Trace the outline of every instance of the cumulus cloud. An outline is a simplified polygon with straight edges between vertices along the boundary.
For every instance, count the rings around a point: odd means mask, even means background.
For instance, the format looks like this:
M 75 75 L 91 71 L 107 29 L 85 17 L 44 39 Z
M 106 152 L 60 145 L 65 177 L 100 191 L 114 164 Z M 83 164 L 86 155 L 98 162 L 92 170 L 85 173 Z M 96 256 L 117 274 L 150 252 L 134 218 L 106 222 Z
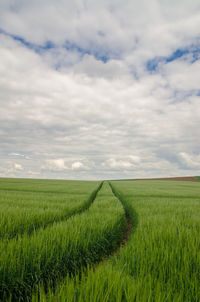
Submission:
M 112 158 L 108 160 L 104 163 L 103 162 L 103 166 L 105 166 L 116 169 L 129 169 L 133 167 L 132 163 L 128 161 L 122 160 L 117 160 Z
M 88 167 L 81 162 L 77 161 L 78 162 L 73 162 L 71 166 L 71 169 L 74 170 L 85 170 L 90 169 Z
M 53 171 L 61 171 L 67 169 L 68 169 L 66 165 L 65 166 L 65 162 L 64 159 L 60 158 L 61 159 L 53 159 L 47 160 L 47 162 L 46 166 L 43 167 L 43 169 L 47 169 Z
M 73 161 L 69 159 L 61 158 L 57 158 L 59 159 L 50 159 L 46 160 L 46 163 L 40 168 L 45 171 L 58 172 L 62 172 L 66 173 L 66 170 L 74 171 L 75 170 L 88 170 L 89 168 L 87 165 L 82 162 L 78 161 Z M 38 172 L 30 171 L 29 170 L 29 174 L 38 174 Z M 66 165 L 66 160 L 69 163 L 67 164 Z
M 2 59 L 0 66 L 0 119 L 1 123 L 0 136 L 0 176 L 6 176 L 98 179 L 105 178 L 150 177 L 200 174 L 198 153 L 200 143 L 198 127 L 200 118 L 199 58 L 200 48 L 200 5 L 198 0 L 170 1 L 145 0 L 139 1 L 74 1 L 19 1 L 3 0 L 0 4 L 0 55 Z

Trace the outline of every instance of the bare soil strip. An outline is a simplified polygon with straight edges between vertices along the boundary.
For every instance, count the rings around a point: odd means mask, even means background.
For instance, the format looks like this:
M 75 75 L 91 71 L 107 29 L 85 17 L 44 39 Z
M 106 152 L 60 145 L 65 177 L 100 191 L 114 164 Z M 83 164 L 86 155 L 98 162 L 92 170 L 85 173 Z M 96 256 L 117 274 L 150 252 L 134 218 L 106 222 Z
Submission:
M 198 179 L 196 177 L 192 176 L 187 176 L 185 177 L 172 177 L 160 178 L 156 178 L 140 179 L 136 179 L 139 180 L 161 180 L 176 181 L 187 181 L 194 182 L 198 182 Z

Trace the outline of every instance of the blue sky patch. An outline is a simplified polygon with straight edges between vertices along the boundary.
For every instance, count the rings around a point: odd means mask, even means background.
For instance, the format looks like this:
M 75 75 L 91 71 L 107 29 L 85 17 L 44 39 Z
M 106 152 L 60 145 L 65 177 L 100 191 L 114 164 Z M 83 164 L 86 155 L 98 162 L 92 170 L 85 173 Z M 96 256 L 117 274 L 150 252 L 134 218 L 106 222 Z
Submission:
M 101 50 L 103 49 L 95 50 L 81 47 L 75 43 L 68 41 L 66 41 L 64 45 L 65 49 L 71 51 L 75 50 L 81 54 L 81 56 L 87 55 L 91 55 L 95 57 L 98 60 L 103 61 L 101 62 L 106 63 L 110 60 L 110 56 L 108 52 L 106 51 Z
M 82 57 L 87 54 L 93 56 L 98 60 L 103 61 L 101 62 L 106 63 L 112 58 L 110 57 L 115 58 L 120 57 L 116 54 L 112 54 L 112 56 L 108 50 L 102 50 L 102 48 L 95 47 L 91 47 L 91 49 L 87 48 L 84 48 L 75 43 L 68 41 L 67 41 L 62 45 L 66 50 L 71 51 L 76 51 L 80 53 Z M 42 45 L 34 43 L 33 43 L 18 35 L 13 34 L 9 33 L 2 29 L 0 29 L 0 34 L 6 35 L 7 36 L 19 42 L 26 47 L 36 52 L 37 53 L 41 53 L 45 51 L 47 51 L 53 48 L 56 48 L 56 45 L 51 41 L 47 41 Z M 97 49 L 99 50 L 94 50 Z
M 26 47 L 33 50 L 38 53 L 42 52 L 43 51 L 47 51 L 55 47 L 54 43 L 50 41 L 47 41 L 42 45 L 34 43 L 31 42 L 18 35 L 12 34 L 11 34 L 7 32 L 2 29 L 0 29 L 0 34 L 6 35 L 14 40 L 19 42 Z
M 159 63 L 163 62 L 163 60 L 164 62 L 163 57 L 157 57 L 151 60 L 148 60 L 146 64 L 146 67 L 149 72 L 153 72 L 157 70 Z
M 164 59 L 166 62 L 167 63 L 171 62 L 182 57 L 190 52 L 189 49 L 178 49 L 174 52 L 173 52 L 171 56 L 164 58 Z
M 151 73 L 156 72 L 159 67 L 160 64 L 166 64 L 176 60 L 190 54 L 191 56 L 191 63 L 193 63 L 198 60 L 200 59 L 200 46 L 199 44 L 197 45 L 191 45 L 190 47 L 184 48 L 179 48 L 173 52 L 170 56 L 166 57 L 162 56 L 158 56 L 153 59 L 147 61 L 146 66 L 147 70 Z

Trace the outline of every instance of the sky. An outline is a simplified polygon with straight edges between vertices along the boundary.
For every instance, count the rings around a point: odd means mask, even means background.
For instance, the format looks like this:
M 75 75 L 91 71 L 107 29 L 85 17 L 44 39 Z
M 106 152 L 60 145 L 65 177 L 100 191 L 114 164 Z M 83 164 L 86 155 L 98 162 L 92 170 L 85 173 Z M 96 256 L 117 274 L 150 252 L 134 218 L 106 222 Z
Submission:
M 17 177 L 91 180 L 160 177 L 200 175 L 200 0 L 100 0 L 56 0 L 0 0 L 0 177 Z

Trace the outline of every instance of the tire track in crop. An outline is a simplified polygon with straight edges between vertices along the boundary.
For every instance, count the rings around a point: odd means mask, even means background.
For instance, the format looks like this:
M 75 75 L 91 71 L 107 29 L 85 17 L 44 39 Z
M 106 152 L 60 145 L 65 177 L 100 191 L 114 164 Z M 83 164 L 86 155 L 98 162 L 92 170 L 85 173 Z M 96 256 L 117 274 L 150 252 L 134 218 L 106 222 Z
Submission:
M 85 271 L 84 267 L 80 268 L 80 271 L 75 273 L 78 273 L 78 278 L 80 283 L 82 276 L 86 277 L 88 273 L 87 274 L 88 270 L 92 269 L 94 271 L 102 264 L 106 262 L 110 259 L 118 254 L 119 254 L 120 250 L 127 244 L 131 235 L 135 230 L 137 226 L 138 222 L 137 214 L 134 209 L 126 207 L 125 203 L 122 199 L 118 192 L 113 188 L 112 184 L 108 181 L 108 183 L 110 187 L 113 194 L 122 205 L 124 210 L 124 214 L 126 219 L 126 225 L 123 236 L 118 246 L 110 254 L 106 256 L 101 260 L 101 261 L 88 265 Z M 53 291 L 55 291 L 55 287 L 54 286 Z M 42 302 L 40 299 L 37 301 Z M 71 277 L 74 278 L 73 274 Z M 102 186 L 104 182 L 103 180 L 102 184 Z
M 82 213 L 87 210 L 91 206 L 95 199 L 103 184 L 103 180 L 98 187 L 94 190 L 92 192 L 86 201 L 79 207 L 75 209 L 63 216 L 56 219 L 54 219 L 44 224 L 41 223 L 35 226 L 33 224 L 33 227 L 26 231 L 21 233 L 17 233 L 7 238 L 0 238 L 1 240 L 5 242 L 5 244 L 14 239 L 18 239 L 19 237 L 23 237 L 25 234 L 29 236 L 31 236 L 33 232 L 38 231 L 41 229 L 43 229 L 43 230 L 52 225 L 55 223 L 63 222 L 76 215 L 78 215 Z
M 91 263 L 85 266 L 81 266 L 79 271 L 76 271 L 74 275 L 73 272 L 70 276 L 70 278 L 75 278 L 73 277 L 77 274 L 79 281 L 80 282 L 83 276 L 87 276 L 87 271 L 91 269 L 95 271 L 98 267 L 100 265 L 104 263 L 105 262 L 109 261 L 110 258 L 116 256 L 120 251 L 127 243 L 137 223 L 133 224 L 132 221 L 129 210 L 125 207 L 123 202 L 119 196 L 115 191 L 110 182 L 109 181 L 102 181 L 102 182 L 93 200 L 93 203 L 95 200 L 97 195 L 101 189 L 103 185 L 104 182 L 108 183 L 111 189 L 112 193 L 122 206 L 124 210 L 124 214 L 126 219 L 126 224 L 122 238 L 117 247 L 109 254 L 105 254 L 103 258 L 100 261 Z M 57 282 L 53 283 L 49 283 L 49 290 L 51 287 L 51 291 L 55 293 L 56 287 L 59 283 L 63 281 L 59 280 L 57 284 Z M 38 302 L 42 302 L 42 301 L 39 296 L 39 291 L 38 293 Z M 48 290 L 46 287 L 46 294 L 48 294 Z
M 111 195 L 113 194 L 118 201 L 123 205 L 124 211 L 123 215 L 125 215 L 126 219 L 126 227 L 124 226 L 123 228 L 124 230 L 122 238 L 120 235 L 122 239 L 118 241 L 118 245 L 115 249 L 110 251 L 107 255 L 104 251 L 104 257 L 102 254 L 102 257 L 99 262 L 97 261 L 95 265 L 95 263 L 96 259 L 92 264 L 92 261 L 90 265 L 88 262 L 88 264 L 92 269 L 92 267 L 96 267 L 103 262 L 107 260 L 112 256 L 116 255 L 120 250 L 120 248 L 126 244 L 132 232 L 133 226 L 132 228 L 132 223 L 131 218 L 129 214 L 129 211 L 125 208 L 123 203 L 117 195 L 113 189 L 111 184 L 108 181 L 108 185 L 110 186 L 112 192 Z M 53 290 L 55 290 L 56 282 L 57 284 L 56 280 L 50 279 L 48 280 L 43 280 L 46 285 L 45 287 L 50 285 Z M 98 193 L 101 189 L 103 182 L 99 185 L 99 186 L 95 193 L 93 195 L 92 202 L 94 202 Z M 84 264 L 82 267 L 82 264 L 79 268 L 80 278 L 82 277 L 82 272 L 84 272 Z M 22 294 L 22 297 L 25 297 L 26 294 L 30 295 L 32 290 L 31 288 L 29 294 L 25 291 L 23 294 L 23 285 L 21 290 Z M 14 293 L 13 299 L 10 301 L 19 301 L 15 299 L 17 292 L 15 293 L 14 291 L 13 295 Z M 73 271 L 70 273 L 72 278 L 73 276 Z M 60 275 L 61 280 L 64 276 L 63 274 L 63 277 Z M 59 280 L 58 278 L 58 282 L 60 281 Z M 30 285 L 31 287 L 32 288 L 32 285 Z M 64 270 L 63 273 L 65 273 Z M 108 240 L 109 242 L 109 237 Z
M 119 245 L 117 249 L 114 251 L 113 255 L 118 254 L 121 248 L 122 247 L 126 245 L 132 232 L 133 232 L 133 226 L 131 217 L 129 211 L 125 206 L 124 203 L 119 195 L 120 194 L 117 194 L 110 182 L 108 182 L 111 188 L 113 194 L 119 201 L 122 205 L 124 209 L 126 220 L 126 227 L 122 240 Z M 137 218 L 135 223 L 134 228 L 136 227 L 137 223 Z
M 121 248 L 126 245 L 128 241 L 130 236 L 131 236 L 132 230 L 133 229 L 131 220 L 129 215 L 126 211 L 125 213 L 126 221 L 126 228 L 124 234 L 124 235 L 120 244 L 118 248 L 114 251 L 113 255 L 115 255 L 119 253 Z
M 111 249 L 109 253 L 104 253 L 100 259 L 96 261 L 96 259 L 92 262 L 81 265 L 78 270 L 75 271 L 70 273 L 68 277 L 71 278 L 78 278 L 79 282 L 84 278 L 86 277 L 87 279 L 88 272 L 91 270 L 95 271 L 98 267 L 108 261 L 112 257 L 116 256 L 120 251 L 127 243 L 136 225 L 136 223 L 133 223 L 133 218 L 130 207 L 130 211 L 127 207 L 126 209 L 125 203 L 119 196 L 118 192 L 115 192 L 115 190 L 109 182 L 106 182 L 109 186 L 111 190 L 111 196 L 113 195 L 115 198 L 117 203 L 118 202 L 122 205 L 123 209 L 123 214 L 126 219 L 126 223 L 123 227 L 123 230 L 118 241 L 117 247 L 116 245 L 114 249 Z M 56 292 L 56 287 L 60 284 L 62 284 L 62 280 L 66 277 L 63 275 L 58 279 L 51 282 L 51 279 L 47 284 L 43 283 L 43 287 L 45 291 L 45 295 L 48 295 L 48 291 L 50 290 L 52 294 Z M 39 297 L 37 301 L 43 302 L 40 298 L 39 288 L 37 289 L 36 290 L 35 295 Z M 102 182 L 101 186 L 96 194 L 99 193 L 104 182 Z M 95 195 L 94 202 L 96 197 Z M 109 239 L 108 237 L 108 241 L 110 241 Z M 56 302 L 56 298 L 55 296 L 55 300 Z
M 107 261 L 113 256 L 117 255 L 120 251 L 120 249 L 124 247 L 127 244 L 130 237 L 132 233 L 135 229 L 137 227 L 138 221 L 137 217 L 137 213 L 132 209 L 131 210 L 126 208 L 122 199 L 119 195 L 115 190 L 109 181 L 108 182 L 113 194 L 118 200 L 122 205 L 124 209 L 124 213 L 126 220 L 126 225 L 123 236 L 119 244 L 116 248 L 111 254 L 107 256 L 97 263 L 93 264 L 93 268 L 95 269 L 101 264 L 106 261 Z M 134 224 L 132 221 L 131 216 L 134 217 Z
M 97 195 L 99 191 L 100 191 L 103 184 L 103 180 L 98 187 L 98 188 L 93 191 L 92 192 L 87 201 L 78 208 L 73 211 L 73 212 L 68 215 L 64 216 L 60 219 L 52 221 L 47 224 L 43 227 L 44 229 L 54 223 L 56 223 L 68 220 L 70 218 L 76 215 L 79 215 L 85 211 L 89 209 L 89 208 L 92 204 L 96 198 Z
M 6 287 L 2 290 L 0 285 L 0 302 L 7 301 L 11 301 L 15 302 L 22 301 L 31 301 L 31 295 L 32 289 L 37 285 L 37 281 L 35 284 L 33 282 L 25 291 L 23 286 L 23 284 L 18 293 L 17 288 L 16 286 L 16 292 L 11 293 L 11 292 L 5 290 Z M 64 219 L 58 220 L 60 221 L 55 221 L 49 224 L 44 226 L 43 229 L 44 229 L 49 225 L 51 226 L 54 222 L 57 223 L 66 221 L 73 216 L 77 216 L 87 211 L 95 200 L 99 191 L 101 190 L 103 184 L 103 180 L 97 188 L 98 189 L 93 190 L 90 196 L 85 204 L 84 204 L 74 213 L 68 217 Z M 8 244 L 13 241 L 17 239 L 17 237 L 9 240 L 6 242 L 5 240 L 5 249 L 6 247 L 6 243 L 8 243 Z M 18 296 L 19 292 L 21 293 L 20 299 Z M 50 278 L 49 280 L 49 285 L 52 280 Z M 42 228 L 41 227 L 40 226 L 37 230 L 37 231 Z M 28 235 L 31 239 L 32 234 Z M 25 234 L 22 234 L 22 238 L 23 236 Z

